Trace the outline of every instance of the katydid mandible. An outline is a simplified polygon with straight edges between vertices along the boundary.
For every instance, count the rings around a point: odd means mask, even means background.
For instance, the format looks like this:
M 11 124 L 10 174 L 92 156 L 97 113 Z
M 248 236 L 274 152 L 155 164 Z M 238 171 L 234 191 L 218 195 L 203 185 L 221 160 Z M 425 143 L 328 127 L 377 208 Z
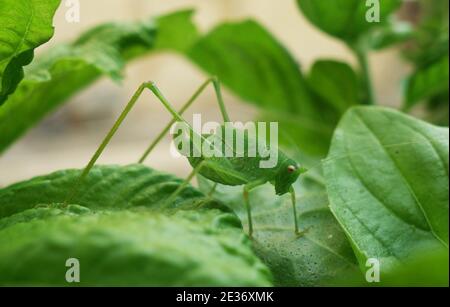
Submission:
M 178 188 L 168 198 L 164 203 L 172 203 L 194 177 L 199 174 L 215 183 L 213 190 L 217 184 L 233 186 L 243 186 L 243 199 L 247 211 L 249 236 L 252 237 L 253 227 L 249 194 L 251 190 L 268 182 L 274 185 L 276 194 L 280 196 L 290 192 L 294 222 L 294 230 L 296 235 L 300 236 L 303 232 L 299 232 L 297 217 L 295 189 L 291 186 L 306 169 L 277 148 L 278 152 L 278 162 L 273 168 L 260 168 L 259 163 L 263 159 L 259 156 L 250 157 L 246 154 L 242 157 L 206 157 L 202 155 L 198 157 L 186 157 L 194 169 Z M 213 84 L 218 104 L 225 124 L 230 122 L 222 96 L 219 79 L 213 77 L 204 82 L 194 94 L 177 113 L 172 106 L 153 82 L 142 83 L 130 100 L 107 135 L 81 174 L 68 198 L 66 203 L 72 200 L 76 195 L 80 186 L 91 169 L 145 89 L 149 90 L 153 93 L 172 116 L 172 120 L 163 130 L 151 144 L 140 159 L 138 163 L 143 163 L 146 158 L 176 122 L 182 122 L 190 129 L 191 135 L 196 133 L 193 129 L 184 119 L 182 115 L 192 104 L 211 82 Z M 201 140 L 205 140 L 206 135 L 201 135 Z

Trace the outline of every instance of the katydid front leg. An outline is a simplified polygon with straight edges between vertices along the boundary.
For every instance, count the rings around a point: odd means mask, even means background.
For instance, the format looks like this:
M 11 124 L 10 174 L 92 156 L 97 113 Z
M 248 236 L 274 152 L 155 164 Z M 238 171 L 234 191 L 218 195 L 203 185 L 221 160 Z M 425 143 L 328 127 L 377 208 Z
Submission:
M 295 234 L 299 235 L 299 230 L 297 218 L 296 201 L 296 196 L 294 188 L 291 185 L 290 190 L 291 200 L 292 204 L 294 220 L 295 230 Z
M 197 165 L 189 175 L 183 182 L 169 197 L 164 203 L 163 206 L 167 206 L 171 204 L 176 198 L 186 187 L 190 182 L 206 163 L 204 160 Z
M 260 181 L 255 181 L 244 185 L 243 192 L 244 203 L 246 208 L 248 221 L 249 236 L 252 237 L 253 233 L 253 226 L 251 210 L 251 206 L 249 196 L 249 192 L 253 189 L 264 184 L 266 182 Z

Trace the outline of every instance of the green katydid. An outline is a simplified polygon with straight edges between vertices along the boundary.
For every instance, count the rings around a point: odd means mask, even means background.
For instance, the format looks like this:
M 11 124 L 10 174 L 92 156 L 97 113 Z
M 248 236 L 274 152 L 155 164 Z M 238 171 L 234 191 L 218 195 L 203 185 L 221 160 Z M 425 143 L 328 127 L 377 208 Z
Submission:
M 197 174 L 199 174 L 216 183 L 235 186 L 242 185 L 244 202 L 247 212 L 250 238 L 253 233 L 253 228 L 249 195 L 249 191 L 268 182 L 273 183 L 277 195 L 290 193 L 294 220 L 294 228 L 295 234 L 300 235 L 297 217 L 295 192 L 292 185 L 306 169 L 302 167 L 295 161 L 278 149 L 278 162 L 274 168 L 260 168 L 258 163 L 262 160 L 260 156 L 252 157 L 245 155 L 241 158 L 218 157 L 210 158 L 202 156 L 193 158 L 188 156 L 189 162 L 194 169 L 186 179 L 173 193 L 166 202 L 172 202 Z M 216 96 L 224 122 L 230 122 L 221 93 L 220 83 L 218 79 L 214 77 L 205 81 L 183 107 L 177 112 L 163 95 L 153 82 L 144 82 L 137 90 L 85 168 L 80 176 L 66 202 L 72 200 L 84 179 L 91 169 L 145 89 L 150 90 L 171 114 L 173 118 L 144 153 L 138 163 L 142 163 L 163 137 L 177 121 L 184 123 L 190 128 L 191 133 L 195 133 L 188 123 L 182 118 L 183 114 L 211 82 L 214 87 Z

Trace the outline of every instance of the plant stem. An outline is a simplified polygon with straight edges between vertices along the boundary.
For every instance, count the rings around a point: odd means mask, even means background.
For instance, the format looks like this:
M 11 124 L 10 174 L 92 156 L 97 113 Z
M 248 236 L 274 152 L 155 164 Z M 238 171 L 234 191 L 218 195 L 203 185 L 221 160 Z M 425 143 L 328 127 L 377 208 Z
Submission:
M 359 65 L 361 70 L 361 76 L 363 84 L 365 95 L 363 103 L 371 105 L 375 104 L 375 96 L 372 84 L 371 74 L 368 61 L 367 53 L 364 51 L 360 50 L 360 48 L 353 48 L 354 51 L 358 60 Z

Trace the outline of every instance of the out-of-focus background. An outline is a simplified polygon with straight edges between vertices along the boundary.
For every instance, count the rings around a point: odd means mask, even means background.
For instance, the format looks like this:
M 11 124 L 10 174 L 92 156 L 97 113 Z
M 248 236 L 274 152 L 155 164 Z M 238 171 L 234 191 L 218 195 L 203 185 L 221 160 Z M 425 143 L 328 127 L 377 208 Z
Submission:
M 192 64 L 177 54 L 159 53 L 150 55 L 127 66 L 123 83 L 117 84 L 105 78 L 78 95 L 30 131 L 7 151 L 0 159 L 0 186 L 64 168 L 78 168 L 84 166 L 101 141 L 128 100 L 141 82 L 149 80 L 155 81 L 167 97 L 177 106 L 181 105 L 207 77 Z M 293 0 L 270 0 L 173 0 L 169 1 L 153 0 L 80 0 L 81 6 L 81 23 L 68 23 L 65 18 L 66 7 L 61 5 L 55 18 L 56 33 L 52 41 L 38 49 L 37 55 L 59 43 L 72 40 L 82 32 L 97 24 L 110 21 L 143 19 L 185 8 L 194 8 L 196 22 L 202 31 L 206 31 L 225 20 L 256 19 L 277 37 L 292 53 L 304 69 L 308 69 L 313 60 L 320 58 L 341 59 L 355 64 L 355 59 L 342 43 L 324 34 L 314 27 L 302 16 Z M 100 163 L 115 164 L 128 164 L 136 161 L 154 137 L 159 133 L 170 117 L 150 94 L 146 92 L 100 159 Z M 370 61 L 377 98 L 382 105 L 400 105 L 400 84 L 402 79 L 411 69 L 398 55 L 398 50 L 389 49 L 371 55 Z M 150 156 L 145 164 L 183 176 L 191 169 L 184 158 L 175 159 L 169 153 L 169 136 Z M 221 120 L 212 89 L 208 89 L 186 115 L 189 120 L 191 112 L 202 113 L 204 120 Z M 225 98 L 232 120 L 248 120 L 254 117 L 255 110 L 225 90 Z

